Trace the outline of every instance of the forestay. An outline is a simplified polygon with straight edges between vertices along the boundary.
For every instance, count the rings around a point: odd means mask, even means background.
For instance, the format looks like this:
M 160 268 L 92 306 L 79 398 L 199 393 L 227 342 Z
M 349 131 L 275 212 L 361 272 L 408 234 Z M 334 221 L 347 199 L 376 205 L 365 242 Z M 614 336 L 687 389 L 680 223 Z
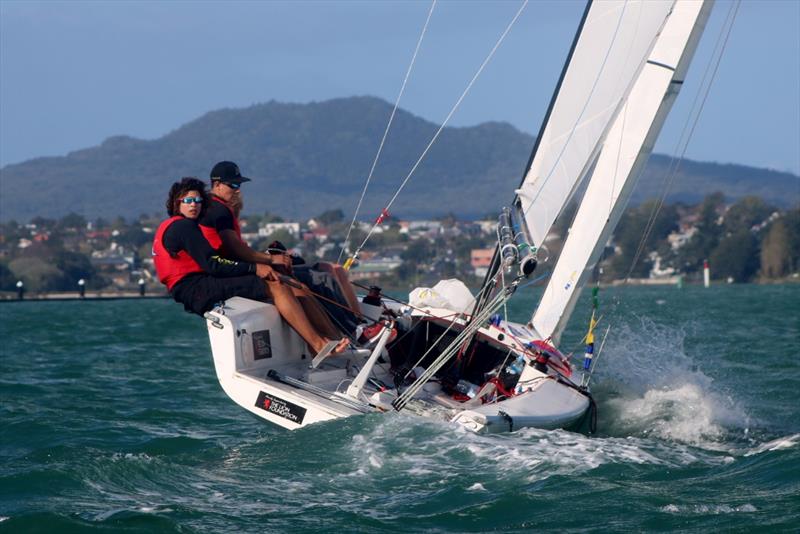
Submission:
M 532 320 L 535 330 L 544 337 L 559 338 L 587 276 L 597 260 L 625 208 L 638 176 L 651 152 L 666 117 L 678 93 L 711 9 L 712 2 L 688 0 L 677 2 L 620 112 L 614 121 L 591 173 L 587 188 L 552 276 Z
M 672 0 L 606 0 L 593 2 L 589 5 L 546 119 L 538 138 L 532 159 L 517 195 L 517 205 L 523 212 L 528 235 L 533 245 L 540 246 L 551 226 L 591 164 L 612 122 L 629 92 L 673 6 Z

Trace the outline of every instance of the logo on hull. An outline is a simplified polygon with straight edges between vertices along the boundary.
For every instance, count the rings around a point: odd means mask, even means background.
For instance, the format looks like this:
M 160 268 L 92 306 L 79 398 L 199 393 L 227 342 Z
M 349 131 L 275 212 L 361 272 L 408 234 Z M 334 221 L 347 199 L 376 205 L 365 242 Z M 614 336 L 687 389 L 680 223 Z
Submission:
M 261 391 L 254 406 L 300 425 L 305 417 L 306 412 L 306 408 Z

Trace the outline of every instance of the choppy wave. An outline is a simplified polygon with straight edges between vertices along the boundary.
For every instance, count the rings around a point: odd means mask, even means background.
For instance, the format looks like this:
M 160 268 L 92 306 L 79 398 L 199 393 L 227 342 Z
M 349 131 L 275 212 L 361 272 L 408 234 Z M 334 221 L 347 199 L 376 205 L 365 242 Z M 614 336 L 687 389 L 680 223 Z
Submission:
M 700 315 L 698 305 L 677 299 L 708 299 L 656 289 L 634 294 L 633 313 L 616 318 L 592 385 L 601 410 L 598 434 L 526 429 L 502 435 L 476 435 L 450 424 L 403 413 L 367 416 L 328 422 L 290 433 L 271 427 L 235 406 L 216 384 L 202 323 L 166 303 L 101 303 L 61 307 L 29 302 L 16 309 L 13 321 L 0 322 L 6 351 L 0 361 L 0 411 L 6 432 L 0 443 L 0 531 L 194 532 L 412 531 L 651 530 L 713 531 L 758 528 L 788 532 L 800 524 L 797 497 L 800 492 L 800 434 L 794 390 L 800 378 L 800 367 L 785 356 L 800 351 L 788 312 L 764 318 L 728 313 L 726 301 Z M 771 303 L 796 300 L 767 290 Z M 763 342 L 748 343 L 756 323 Z M 49 336 L 41 333 L 42 314 L 47 313 Z M 164 321 L 147 320 L 158 313 Z M 742 299 L 741 289 L 729 298 Z
M 709 514 L 751 513 L 758 511 L 756 507 L 750 504 L 744 504 L 740 506 L 718 505 L 678 505 L 670 504 L 661 508 L 662 511 L 672 514 L 700 514 L 704 515 Z
M 794 434 L 794 435 L 778 438 L 759 445 L 752 448 L 745 453 L 745 456 L 750 456 L 767 452 L 793 448 L 798 446 L 800 443 L 800 434 Z

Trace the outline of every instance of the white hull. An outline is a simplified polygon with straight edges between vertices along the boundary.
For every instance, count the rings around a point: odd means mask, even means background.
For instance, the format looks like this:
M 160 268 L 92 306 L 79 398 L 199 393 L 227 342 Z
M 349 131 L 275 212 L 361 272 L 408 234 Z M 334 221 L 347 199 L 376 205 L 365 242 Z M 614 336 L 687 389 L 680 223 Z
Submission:
M 225 393 L 238 404 L 259 417 L 284 428 L 295 429 L 318 422 L 367 413 L 393 410 L 391 403 L 397 396 L 393 388 L 379 393 L 377 383 L 394 384 L 389 362 L 375 364 L 369 377 L 375 382 L 365 384 L 361 392 L 354 394 L 348 387 L 367 362 L 369 351 L 328 358 L 316 370 L 310 367 L 313 356 L 298 335 L 282 321 L 276 309 L 270 304 L 235 297 L 206 315 L 210 340 L 217 377 Z M 434 417 L 454 421 L 475 432 L 509 431 L 531 426 L 541 428 L 565 428 L 579 423 L 589 408 L 590 401 L 586 395 L 526 365 L 519 382 L 529 384 L 523 392 L 504 400 L 483 404 L 477 399 L 461 402 L 444 393 L 438 383 L 432 381 L 425 385 L 411 408 L 423 407 L 419 412 Z M 509 336 L 504 336 L 501 329 L 490 327 L 480 331 L 480 337 L 507 350 L 514 348 Z M 519 334 L 522 326 L 504 325 Z

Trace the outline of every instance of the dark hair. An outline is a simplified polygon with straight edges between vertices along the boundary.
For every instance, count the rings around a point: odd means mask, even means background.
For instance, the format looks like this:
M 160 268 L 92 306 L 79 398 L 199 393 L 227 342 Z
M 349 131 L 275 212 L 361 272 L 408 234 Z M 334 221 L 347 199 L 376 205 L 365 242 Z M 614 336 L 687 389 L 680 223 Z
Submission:
M 199 192 L 203 199 L 200 209 L 199 217 L 202 217 L 208 205 L 209 199 L 204 182 L 194 177 L 184 177 L 178 182 L 173 183 L 170 189 L 166 205 L 168 215 L 173 216 L 179 214 L 179 204 L 180 200 L 187 192 L 195 190 Z

